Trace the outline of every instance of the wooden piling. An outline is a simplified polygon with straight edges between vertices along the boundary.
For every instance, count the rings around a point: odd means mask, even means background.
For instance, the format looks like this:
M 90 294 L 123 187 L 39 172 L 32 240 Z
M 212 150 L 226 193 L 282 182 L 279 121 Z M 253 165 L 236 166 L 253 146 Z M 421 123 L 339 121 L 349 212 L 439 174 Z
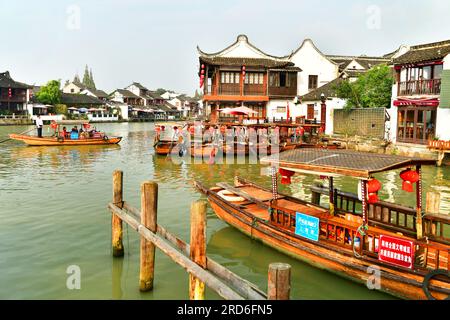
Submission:
M 289 264 L 283 263 L 272 263 L 269 265 L 268 278 L 268 285 L 267 300 L 289 300 L 290 296 L 290 287 L 291 267 Z
M 435 192 L 429 191 L 426 195 L 426 207 L 425 209 L 426 213 L 433 214 L 439 214 L 440 208 L 440 194 L 439 192 Z M 427 227 L 428 231 L 433 235 L 436 235 L 437 227 L 436 222 L 429 222 L 429 224 Z
M 158 188 L 157 183 L 148 181 L 141 184 L 141 224 L 154 233 L 157 231 L 157 210 Z M 140 252 L 140 276 L 139 285 L 140 291 L 148 291 L 153 289 L 154 275 L 155 246 L 152 242 L 147 240 L 141 235 Z
M 120 257 L 124 255 L 123 238 L 123 230 L 122 221 L 117 215 L 113 214 L 112 217 L 112 248 L 113 256 Z M 113 202 L 117 207 L 122 208 L 123 206 L 123 172 L 119 170 L 115 170 L 113 173 Z
M 201 267 L 205 269 L 207 267 L 206 254 L 206 201 L 196 201 L 191 204 L 191 209 L 190 222 L 191 226 L 190 243 L 190 258 Z M 205 300 L 205 284 L 192 274 L 189 274 L 189 296 L 191 300 Z

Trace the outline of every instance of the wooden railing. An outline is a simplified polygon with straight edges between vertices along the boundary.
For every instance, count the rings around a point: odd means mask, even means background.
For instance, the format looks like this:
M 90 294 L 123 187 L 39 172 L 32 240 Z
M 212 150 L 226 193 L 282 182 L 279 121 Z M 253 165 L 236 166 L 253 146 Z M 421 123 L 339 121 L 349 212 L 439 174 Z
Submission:
M 412 208 L 378 200 L 377 204 L 368 204 L 368 211 L 369 225 L 379 226 L 395 232 L 400 232 L 412 236 L 416 234 L 416 210 Z M 431 239 L 441 242 L 450 243 L 450 239 L 444 232 L 445 228 L 450 228 L 450 217 L 445 215 L 432 215 L 428 214 L 423 217 L 424 224 L 428 227 L 424 227 L 423 234 Z M 336 212 L 342 214 L 349 213 L 361 216 L 361 203 L 356 194 L 341 191 L 334 189 L 334 201 Z M 310 190 L 314 193 L 329 195 L 328 188 L 313 186 Z
M 221 84 L 218 89 L 218 94 L 221 95 L 240 95 L 240 89 L 239 84 Z
M 402 95 L 425 94 L 440 94 L 441 88 L 441 79 L 430 79 L 426 80 L 418 80 L 399 82 L 398 85 L 398 95 Z
M 347 254 L 352 255 L 354 250 L 359 254 L 375 259 L 378 259 L 378 255 L 380 244 L 379 240 L 381 233 L 369 228 L 364 237 L 360 236 L 356 227 L 345 223 L 345 219 L 341 222 L 329 219 L 319 221 L 319 239 L 325 243 L 325 247 L 327 242 L 347 250 Z M 417 253 L 415 257 L 414 264 L 414 269 L 439 269 L 450 270 L 450 249 L 445 244 L 431 243 L 421 240 L 413 240 L 417 249 Z M 271 205 L 272 209 L 270 217 L 270 222 L 282 229 L 295 233 L 296 223 L 296 212 L 292 210 L 274 205 Z M 388 265 L 388 263 L 378 260 L 378 263 Z M 359 240 L 355 246 L 355 239 Z
M 264 85 L 246 84 L 244 84 L 244 95 L 261 96 L 266 95 L 265 89 Z

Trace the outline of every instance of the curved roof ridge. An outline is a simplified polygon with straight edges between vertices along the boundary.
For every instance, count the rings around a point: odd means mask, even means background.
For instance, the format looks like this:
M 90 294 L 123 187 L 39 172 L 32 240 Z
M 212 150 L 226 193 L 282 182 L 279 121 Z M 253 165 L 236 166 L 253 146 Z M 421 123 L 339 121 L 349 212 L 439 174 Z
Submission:
M 333 61 L 326 55 L 321 51 L 319 50 L 312 40 L 313 39 L 307 38 L 305 38 L 300 46 L 289 55 L 289 59 L 290 59 L 304 46 L 306 42 L 310 42 L 312 46 L 318 53 L 324 57 L 333 64 L 338 65 L 337 63 Z
M 214 53 L 207 53 L 201 50 L 199 46 L 197 44 L 197 50 L 200 56 L 213 58 L 225 53 L 235 47 L 241 42 L 245 42 L 250 48 L 254 50 L 258 53 L 268 58 L 282 61 L 288 59 L 289 55 L 283 56 L 277 56 L 268 54 L 257 47 L 250 42 L 245 34 L 240 34 L 239 36 L 238 34 L 236 41 L 230 45 L 223 49 Z

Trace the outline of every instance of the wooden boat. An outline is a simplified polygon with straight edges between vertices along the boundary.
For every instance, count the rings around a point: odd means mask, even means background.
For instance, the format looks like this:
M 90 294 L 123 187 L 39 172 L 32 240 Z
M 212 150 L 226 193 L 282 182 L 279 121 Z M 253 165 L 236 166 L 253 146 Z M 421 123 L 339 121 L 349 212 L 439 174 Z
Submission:
M 30 146 L 64 146 L 87 145 L 106 145 L 117 144 L 121 141 L 122 137 L 110 137 L 101 132 L 95 131 L 88 131 L 89 127 L 89 121 L 61 120 L 60 121 L 52 122 L 51 126 L 54 130 L 54 134 L 51 136 L 43 137 L 15 134 L 10 134 L 9 137 L 14 140 L 22 141 Z M 67 135 L 65 137 L 60 130 L 60 127 L 66 125 L 83 125 L 85 129 L 85 133 L 75 139 L 74 136 Z
M 332 150 L 311 148 L 287 151 L 275 156 L 266 157 L 261 161 L 272 166 L 272 190 L 261 187 L 247 180 L 236 177 L 234 185 L 219 183 L 214 187 L 208 188 L 197 181 L 196 186 L 207 195 L 209 203 L 219 218 L 246 234 L 277 250 L 316 266 L 358 282 L 399 297 L 409 299 L 444 299 L 450 294 L 449 263 L 450 245 L 450 219 L 448 215 L 436 214 L 423 215 L 422 204 L 421 165 L 435 165 L 435 160 L 430 160 L 388 155 L 379 155 L 343 150 Z M 416 209 L 376 200 L 373 196 L 373 174 L 386 171 L 414 167 L 416 170 L 406 170 L 401 172 L 416 172 L 419 178 L 416 183 Z M 325 191 L 330 199 L 328 206 L 321 206 L 316 193 L 312 203 L 277 192 L 278 175 L 276 165 L 282 173 L 282 182 L 289 182 L 290 176 L 295 173 L 315 174 L 328 177 L 330 187 Z M 333 178 L 337 176 L 349 176 L 359 180 L 361 197 L 333 189 Z M 356 210 L 361 206 L 361 211 Z
M 161 155 L 167 155 L 172 152 L 178 152 L 178 146 L 179 130 L 181 131 L 185 126 L 187 124 L 175 122 L 165 122 L 161 123 L 155 124 L 155 132 L 156 132 L 154 140 L 154 147 L 156 154 Z

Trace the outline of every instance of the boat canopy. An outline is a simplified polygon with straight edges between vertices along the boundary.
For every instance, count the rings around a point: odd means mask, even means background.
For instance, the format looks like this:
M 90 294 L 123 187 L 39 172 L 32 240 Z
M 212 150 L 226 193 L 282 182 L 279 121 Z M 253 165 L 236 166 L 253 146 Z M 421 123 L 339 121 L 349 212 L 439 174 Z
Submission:
M 327 176 L 349 176 L 361 179 L 368 179 L 374 173 L 387 171 L 407 167 L 419 165 L 436 165 L 436 160 L 416 158 L 402 156 L 370 153 L 345 150 L 334 150 L 324 149 L 308 148 L 306 149 L 296 149 L 287 151 L 261 159 L 261 163 L 265 163 L 294 171 Z

